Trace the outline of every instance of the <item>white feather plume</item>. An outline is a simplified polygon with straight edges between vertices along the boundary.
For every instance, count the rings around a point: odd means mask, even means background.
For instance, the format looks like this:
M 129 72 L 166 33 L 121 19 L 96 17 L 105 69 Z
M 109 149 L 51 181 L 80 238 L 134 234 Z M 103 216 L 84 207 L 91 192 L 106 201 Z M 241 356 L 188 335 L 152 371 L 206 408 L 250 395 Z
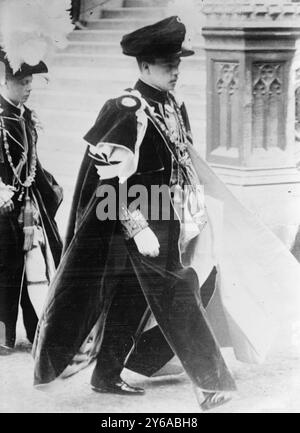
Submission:
M 1 6 L 0 17 L 0 29 L 2 36 L 2 45 L 7 54 L 7 58 L 14 72 L 18 70 L 23 62 L 33 66 L 44 60 L 53 52 L 55 48 L 62 48 L 66 46 L 67 42 L 66 37 L 73 29 L 69 12 L 66 11 L 71 7 L 71 0 L 5 0 Z

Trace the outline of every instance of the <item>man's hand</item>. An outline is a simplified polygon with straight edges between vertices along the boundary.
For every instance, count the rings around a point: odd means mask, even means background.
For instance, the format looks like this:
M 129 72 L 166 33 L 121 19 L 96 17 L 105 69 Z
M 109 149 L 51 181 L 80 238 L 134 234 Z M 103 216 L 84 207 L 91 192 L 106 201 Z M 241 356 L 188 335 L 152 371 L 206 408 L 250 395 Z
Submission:
M 136 235 L 133 238 L 140 253 L 145 256 L 156 257 L 159 255 L 159 249 L 160 247 L 159 242 L 156 236 L 152 230 L 148 227 L 141 231 Z
M 12 200 L 9 200 L 3 204 L 0 208 L 0 216 L 6 215 L 13 211 L 14 207 L 14 204 Z

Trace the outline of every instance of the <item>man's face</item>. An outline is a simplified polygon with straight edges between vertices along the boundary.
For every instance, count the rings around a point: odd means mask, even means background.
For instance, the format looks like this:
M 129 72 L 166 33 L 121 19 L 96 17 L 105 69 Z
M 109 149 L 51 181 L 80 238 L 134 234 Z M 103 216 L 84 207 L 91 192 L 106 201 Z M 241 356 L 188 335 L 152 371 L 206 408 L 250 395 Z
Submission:
M 6 94 L 9 99 L 14 103 L 17 105 L 19 104 L 23 104 L 26 102 L 30 95 L 32 88 L 32 83 L 33 79 L 32 75 L 29 75 L 19 79 L 13 78 L 9 78 L 6 83 Z
M 177 56 L 172 58 L 159 58 L 155 59 L 155 63 L 146 63 L 143 68 L 143 72 L 146 74 L 145 77 L 148 83 L 162 90 L 167 91 L 171 91 L 175 88 L 179 75 L 179 67 L 181 60 Z

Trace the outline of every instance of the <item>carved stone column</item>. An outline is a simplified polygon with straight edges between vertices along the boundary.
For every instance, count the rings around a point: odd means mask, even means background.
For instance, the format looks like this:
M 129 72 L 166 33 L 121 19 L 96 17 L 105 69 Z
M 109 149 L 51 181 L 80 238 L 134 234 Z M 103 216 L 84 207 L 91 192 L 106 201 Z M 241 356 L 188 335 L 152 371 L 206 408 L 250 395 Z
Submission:
M 210 2 L 205 4 L 203 11 L 206 17 L 206 24 L 202 31 L 205 41 L 207 64 L 207 159 L 222 178 L 250 209 L 256 212 L 288 245 L 300 221 L 300 173 L 296 170 L 295 147 L 295 72 L 294 63 L 297 40 L 300 36 L 300 5 L 295 3 L 266 4 L 242 3 L 218 3 Z

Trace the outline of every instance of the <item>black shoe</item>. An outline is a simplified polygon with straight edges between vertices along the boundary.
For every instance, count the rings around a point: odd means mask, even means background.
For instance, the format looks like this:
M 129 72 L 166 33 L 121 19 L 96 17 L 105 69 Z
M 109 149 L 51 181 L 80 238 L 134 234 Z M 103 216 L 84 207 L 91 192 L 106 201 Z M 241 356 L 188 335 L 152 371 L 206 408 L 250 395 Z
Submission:
M 103 382 L 100 384 L 96 386 L 92 385 L 92 389 L 96 392 L 103 393 L 109 393 L 123 395 L 132 395 L 136 396 L 139 395 L 143 395 L 145 392 L 143 388 L 131 386 L 125 382 L 124 382 L 121 378 L 114 382 Z
M 13 353 L 14 349 L 8 346 L 2 345 L 0 345 L 0 356 L 4 356 L 11 355 Z

